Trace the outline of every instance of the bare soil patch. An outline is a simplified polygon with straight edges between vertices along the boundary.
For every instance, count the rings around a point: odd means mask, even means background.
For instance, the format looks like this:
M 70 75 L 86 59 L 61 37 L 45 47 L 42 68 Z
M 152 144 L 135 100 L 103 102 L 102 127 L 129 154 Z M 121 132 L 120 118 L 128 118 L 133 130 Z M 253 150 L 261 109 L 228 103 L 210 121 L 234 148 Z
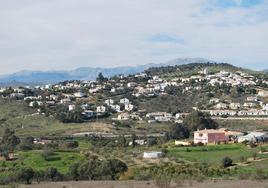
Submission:
M 157 186 L 151 181 L 83 181 L 75 182 L 71 181 L 73 182 L 53 182 L 36 184 L 28 185 L 20 185 L 19 188 L 64 188 L 62 187 L 69 188 L 123 188 L 157 188 Z M 261 181 L 239 180 L 222 180 L 220 181 L 207 181 L 200 183 L 195 182 L 194 181 L 192 185 L 189 185 L 189 181 L 188 183 L 187 181 L 183 187 L 188 188 L 206 188 L 210 187 L 217 188 L 227 188 L 234 187 L 253 188 L 253 187 L 260 188 L 267 188 L 268 186 L 268 181 Z M 172 184 L 170 188 L 176 188 L 176 184 Z

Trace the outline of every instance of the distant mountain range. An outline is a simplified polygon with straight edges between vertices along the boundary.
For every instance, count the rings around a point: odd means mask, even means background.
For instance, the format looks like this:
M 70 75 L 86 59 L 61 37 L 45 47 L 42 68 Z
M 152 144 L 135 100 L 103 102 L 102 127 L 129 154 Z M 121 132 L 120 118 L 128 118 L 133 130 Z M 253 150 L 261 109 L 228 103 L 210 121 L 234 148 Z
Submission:
M 0 85 L 4 86 L 11 85 L 31 85 L 44 84 L 55 83 L 66 80 L 95 80 L 95 79 L 99 72 L 102 72 L 104 76 L 109 77 L 120 74 L 128 75 L 137 73 L 142 72 L 147 69 L 153 67 L 172 66 L 193 63 L 199 63 L 214 62 L 209 60 L 201 58 L 179 58 L 163 63 L 155 64 L 157 63 L 151 63 L 143 65 L 131 66 L 117 67 L 113 68 L 85 67 L 78 68 L 74 70 L 68 71 L 32 71 L 26 70 L 11 74 L 5 75 L 0 76 Z

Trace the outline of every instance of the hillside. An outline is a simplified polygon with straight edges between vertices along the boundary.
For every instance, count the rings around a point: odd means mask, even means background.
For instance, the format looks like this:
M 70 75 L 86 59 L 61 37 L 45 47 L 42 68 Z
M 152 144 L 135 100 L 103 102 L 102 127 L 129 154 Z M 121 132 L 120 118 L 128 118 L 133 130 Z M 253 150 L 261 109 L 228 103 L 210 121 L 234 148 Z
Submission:
M 194 75 L 198 73 L 200 71 L 204 71 L 202 70 L 207 69 L 207 72 L 211 74 L 214 73 L 224 70 L 224 71 L 233 72 L 240 71 L 249 72 L 253 73 L 254 71 L 241 68 L 232 65 L 227 63 L 203 62 L 205 63 L 194 63 L 179 65 L 172 66 L 152 67 L 146 70 L 145 72 L 150 75 L 158 75 L 162 77 L 176 77 Z

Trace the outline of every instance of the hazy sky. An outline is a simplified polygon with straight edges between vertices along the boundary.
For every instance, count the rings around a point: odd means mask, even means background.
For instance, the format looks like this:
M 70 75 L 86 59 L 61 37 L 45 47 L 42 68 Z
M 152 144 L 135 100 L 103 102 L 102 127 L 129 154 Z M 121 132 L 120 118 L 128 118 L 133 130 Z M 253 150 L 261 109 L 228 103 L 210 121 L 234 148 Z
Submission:
M 258 69 L 268 68 L 268 0 L 0 0 L 0 74 L 13 72 L 24 69 L 44 70 L 69 69 L 85 66 L 108 66 L 135 65 L 153 62 L 158 63 L 180 57 L 198 57 L 227 62 L 240 66 Z

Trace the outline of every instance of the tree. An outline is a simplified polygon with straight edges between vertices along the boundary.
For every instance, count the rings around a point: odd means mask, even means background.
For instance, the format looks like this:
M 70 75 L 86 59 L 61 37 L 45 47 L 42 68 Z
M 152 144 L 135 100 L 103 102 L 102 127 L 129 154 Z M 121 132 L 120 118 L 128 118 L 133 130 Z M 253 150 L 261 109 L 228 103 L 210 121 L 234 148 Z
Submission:
M 187 127 L 180 124 L 174 124 L 170 126 L 168 134 L 168 138 L 171 139 L 182 139 L 189 138 L 190 134 L 188 129 Z
M 127 165 L 123 162 L 117 159 L 100 160 L 96 158 L 95 159 L 91 159 L 80 163 L 73 164 L 69 169 L 69 174 L 72 179 L 77 180 L 114 180 L 118 179 L 120 174 L 127 171 L 128 169 Z
M 6 147 L 9 152 L 14 150 L 16 146 L 20 143 L 20 141 L 19 137 L 15 135 L 15 131 L 14 130 L 6 129 L 5 129 L 3 137 L 2 136 L 1 146 L 4 146 L 2 145 L 6 146 Z
M 17 177 L 18 179 L 26 182 L 26 184 L 31 184 L 31 181 L 34 177 L 35 173 L 33 169 L 31 168 L 23 168 L 25 169 L 21 169 L 18 173 Z
M 20 149 L 25 150 L 32 150 L 33 146 L 33 144 L 34 138 L 30 136 L 25 138 L 24 138 L 20 144 L 20 146 L 19 144 Z
M 126 147 L 127 146 L 127 142 L 125 136 L 124 135 L 120 135 L 118 139 L 118 145 L 121 147 Z
M 100 72 L 97 77 L 96 80 L 98 82 L 102 83 L 107 81 L 108 79 L 104 77 L 102 73 Z
M 224 168 L 226 168 L 232 166 L 233 162 L 231 158 L 229 157 L 225 157 L 224 159 L 223 157 L 222 164 Z
M 37 183 L 40 183 L 41 180 L 44 180 L 45 176 L 45 172 L 42 170 L 38 171 L 35 171 L 34 178 L 36 179 Z
M 78 171 L 79 165 L 79 163 L 74 163 L 74 164 L 70 166 L 69 171 L 69 176 L 73 179 L 77 181 L 79 180 L 80 175 Z
M 104 162 L 103 166 L 104 168 L 102 169 L 106 169 L 106 173 L 103 173 L 107 176 L 110 177 L 111 180 L 115 180 L 119 178 L 119 174 L 126 172 L 128 169 L 127 165 L 123 162 L 121 160 L 115 159 L 108 159 L 108 160 Z
M 131 136 L 132 144 L 133 149 L 136 145 L 136 139 L 137 137 L 135 133 L 134 132 Z
M 218 127 L 217 123 L 211 119 L 209 115 L 205 113 L 198 111 L 194 111 L 188 115 L 185 119 L 184 122 L 186 126 L 189 130 L 190 131 L 196 131 L 198 129 L 214 129 Z
M 66 145 L 67 148 L 77 148 L 79 145 L 78 141 L 74 140 L 75 141 L 67 141 L 65 145 Z
M 58 172 L 57 168 L 51 167 L 49 168 L 45 171 L 45 177 L 51 180 L 52 181 L 59 179 L 62 175 Z

